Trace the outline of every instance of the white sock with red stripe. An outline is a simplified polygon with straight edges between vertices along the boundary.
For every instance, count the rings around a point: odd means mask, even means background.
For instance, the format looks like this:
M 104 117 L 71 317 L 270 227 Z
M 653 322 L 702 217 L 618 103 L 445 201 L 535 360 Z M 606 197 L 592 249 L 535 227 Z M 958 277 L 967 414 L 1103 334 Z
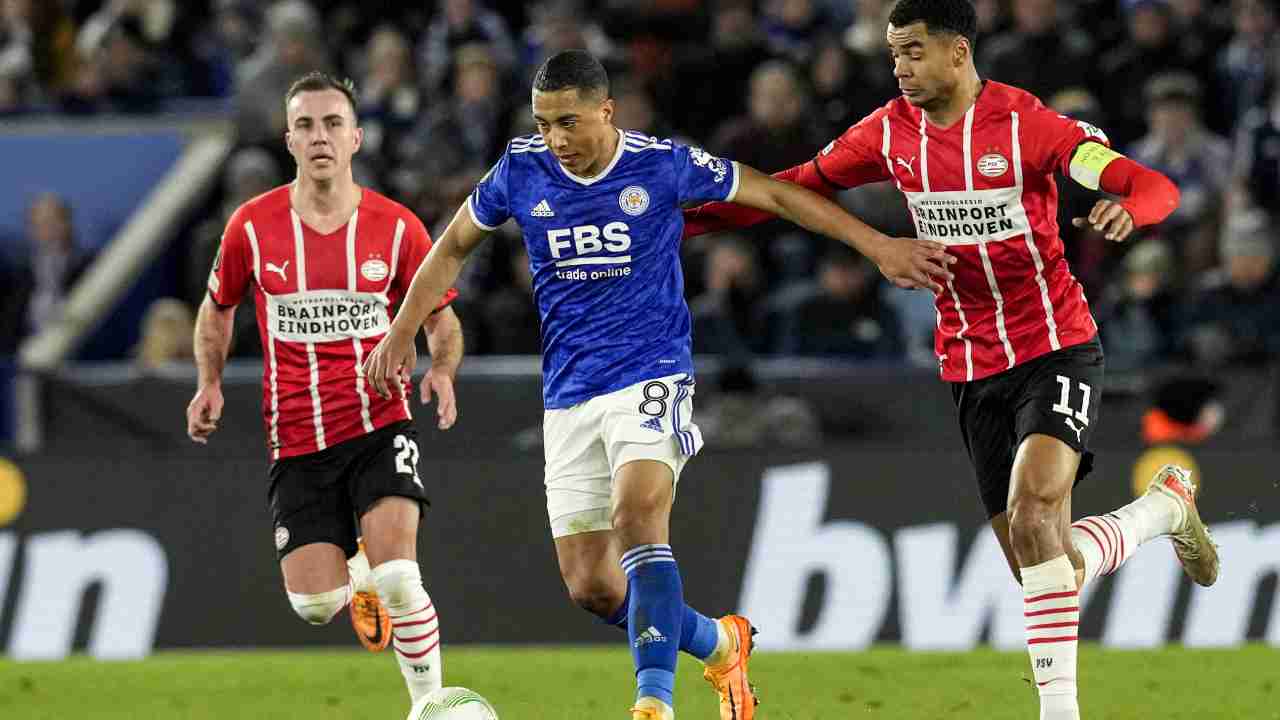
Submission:
M 384 562 L 372 570 L 379 597 L 392 620 L 392 646 L 410 695 L 413 701 L 442 686 L 442 671 L 439 622 L 435 608 L 422 583 L 419 565 L 414 561 L 403 559 Z
M 1072 542 L 1085 560 L 1085 573 L 1084 582 L 1088 583 L 1100 575 L 1109 575 L 1119 569 L 1134 553 L 1139 546 L 1151 540 L 1170 533 L 1181 524 L 1183 509 L 1177 501 L 1162 493 L 1150 493 L 1125 506 L 1105 515 L 1082 518 L 1071 525 Z
M 1079 598 L 1074 569 L 1067 555 L 1063 554 L 1041 564 L 1020 569 L 1024 594 L 1024 614 L 1028 648 L 1034 676 L 1040 696 L 1040 720 L 1079 720 L 1076 679 L 1079 614 Z

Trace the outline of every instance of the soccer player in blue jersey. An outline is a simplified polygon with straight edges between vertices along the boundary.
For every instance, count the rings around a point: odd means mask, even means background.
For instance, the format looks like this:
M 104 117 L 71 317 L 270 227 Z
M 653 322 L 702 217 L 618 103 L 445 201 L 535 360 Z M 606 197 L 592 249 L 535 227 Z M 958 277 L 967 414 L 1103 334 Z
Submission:
M 364 363 L 365 376 L 381 395 L 401 389 L 396 379 L 416 367 L 413 334 L 456 278 L 466 257 L 489 233 L 510 218 L 519 223 L 527 249 L 542 326 L 545 474 L 548 512 L 562 575 L 574 602 L 629 634 L 638 685 L 632 720 L 673 719 L 674 671 L 679 650 L 705 662 L 705 677 L 717 688 L 723 720 L 752 720 L 757 700 L 746 674 L 755 631 L 744 617 L 730 615 L 713 621 L 687 606 L 667 532 L 675 485 L 688 458 L 698 451 L 703 440 L 692 418 L 693 375 L 689 313 L 684 297 L 680 257 L 683 202 L 724 199 L 764 210 L 850 245 L 874 260 L 886 276 L 900 286 L 938 289 L 952 260 L 936 242 L 886 238 L 820 195 L 694 148 L 615 128 L 607 72 L 585 51 L 566 51 L 547 59 L 534 78 L 531 107 L 540 134 L 515 139 L 458 212 L 419 269 L 390 330 Z

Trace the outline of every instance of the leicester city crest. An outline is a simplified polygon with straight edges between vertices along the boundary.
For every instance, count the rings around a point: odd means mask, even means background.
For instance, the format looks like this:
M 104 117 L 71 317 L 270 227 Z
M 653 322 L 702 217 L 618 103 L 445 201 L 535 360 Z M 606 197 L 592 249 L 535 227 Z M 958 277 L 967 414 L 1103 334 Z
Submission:
M 644 213 L 649 206 L 650 201 L 648 192 L 642 187 L 637 185 L 628 186 L 622 190 L 619 196 L 619 204 L 622 211 L 631 216 L 638 216 Z

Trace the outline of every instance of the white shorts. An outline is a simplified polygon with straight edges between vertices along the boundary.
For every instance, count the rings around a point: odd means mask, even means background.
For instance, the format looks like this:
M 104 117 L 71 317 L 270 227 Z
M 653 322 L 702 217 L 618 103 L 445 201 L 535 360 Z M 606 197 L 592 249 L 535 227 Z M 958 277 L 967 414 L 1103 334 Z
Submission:
M 697 453 L 703 442 L 700 430 L 692 422 L 693 378 L 685 373 L 641 382 L 564 409 L 549 409 L 544 412 L 545 481 L 549 519 L 553 537 L 611 529 L 611 493 L 614 474 L 626 463 L 636 460 L 657 460 L 669 466 L 676 482 L 688 458 Z

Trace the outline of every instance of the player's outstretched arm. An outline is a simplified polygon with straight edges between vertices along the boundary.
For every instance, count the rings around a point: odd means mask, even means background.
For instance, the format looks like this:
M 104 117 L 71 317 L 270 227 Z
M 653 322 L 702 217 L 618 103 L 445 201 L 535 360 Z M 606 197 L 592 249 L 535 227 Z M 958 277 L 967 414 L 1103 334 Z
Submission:
M 418 328 L 422 326 L 456 279 L 466 259 L 487 235 L 486 231 L 475 224 L 465 204 L 457 212 L 445 231 L 435 243 L 415 274 L 411 285 L 387 333 L 365 360 L 363 370 L 365 377 L 375 391 L 384 397 L 390 397 L 392 392 L 403 394 L 403 378 L 412 373 L 416 363 L 416 352 L 413 340 Z
M 684 223 L 683 238 L 696 237 L 703 234 L 753 226 L 776 218 L 774 214 L 729 202 L 720 201 L 706 203 L 684 210 Z M 774 179 L 799 185 L 830 198 L 840 189 L 823 178 L 813 161 L 809 160 L 803 163 L 773 174 Z
M 206 444 L 210 434 L 215 431 L 223 409 L 223 396 L 221 390 L 222 375 L 228 354 L 235 311 L 235 306 L 221 307 L 206 294 L 197 314 L 193 339 L 194 355 L 198 373 L 198 387 L 195 395 L 189 404 L 186 412 L 188 436 L 196 443 Z
M 1074 151 L 1069 168 L 1071 177 L 1082 186 L 1120 196 L 1118 201 L 1104 199 L 1097 201 L 1087 218 L 1077 217 L 1071 222 L 1077 227 L 1091 225 L 1108 239 L 1118 242 L 1125 240 L 1135 228 L 1157 224 L 1169 216 L 1178 206 L 1180 195 L 1178 188 L 1169 178 L 1128 158 L 1100 143 L 1084 142 Z
M 421 382 L 420 391 L 422 404 L 429 404 L 432 400 L 433 392 L 437 400 L 438 429 L 446 430 L 453 426 L 457 417 L 457 408 L 453 382 L 464 352 L 464 343 L 460 320 L 451 307 L 446 307 L 430 315 L 423 326 L 432 360 L 431 366 Z
M 956 260 L 945 252 L 945 246 L 937 242 L 906 238 L 891 238 L 877 231 L 853 216 L 829 199 L 798 185 L 779 181 L 739 163 L 740 180 L 735 202 L 770 213 L 818 233 L 840 240 L 875 262 L 885 277 L 899 287 L 927 289 L 939 294 L 942 289 L 937 279 L 950 280 L 953 276 L 947 267 Z

